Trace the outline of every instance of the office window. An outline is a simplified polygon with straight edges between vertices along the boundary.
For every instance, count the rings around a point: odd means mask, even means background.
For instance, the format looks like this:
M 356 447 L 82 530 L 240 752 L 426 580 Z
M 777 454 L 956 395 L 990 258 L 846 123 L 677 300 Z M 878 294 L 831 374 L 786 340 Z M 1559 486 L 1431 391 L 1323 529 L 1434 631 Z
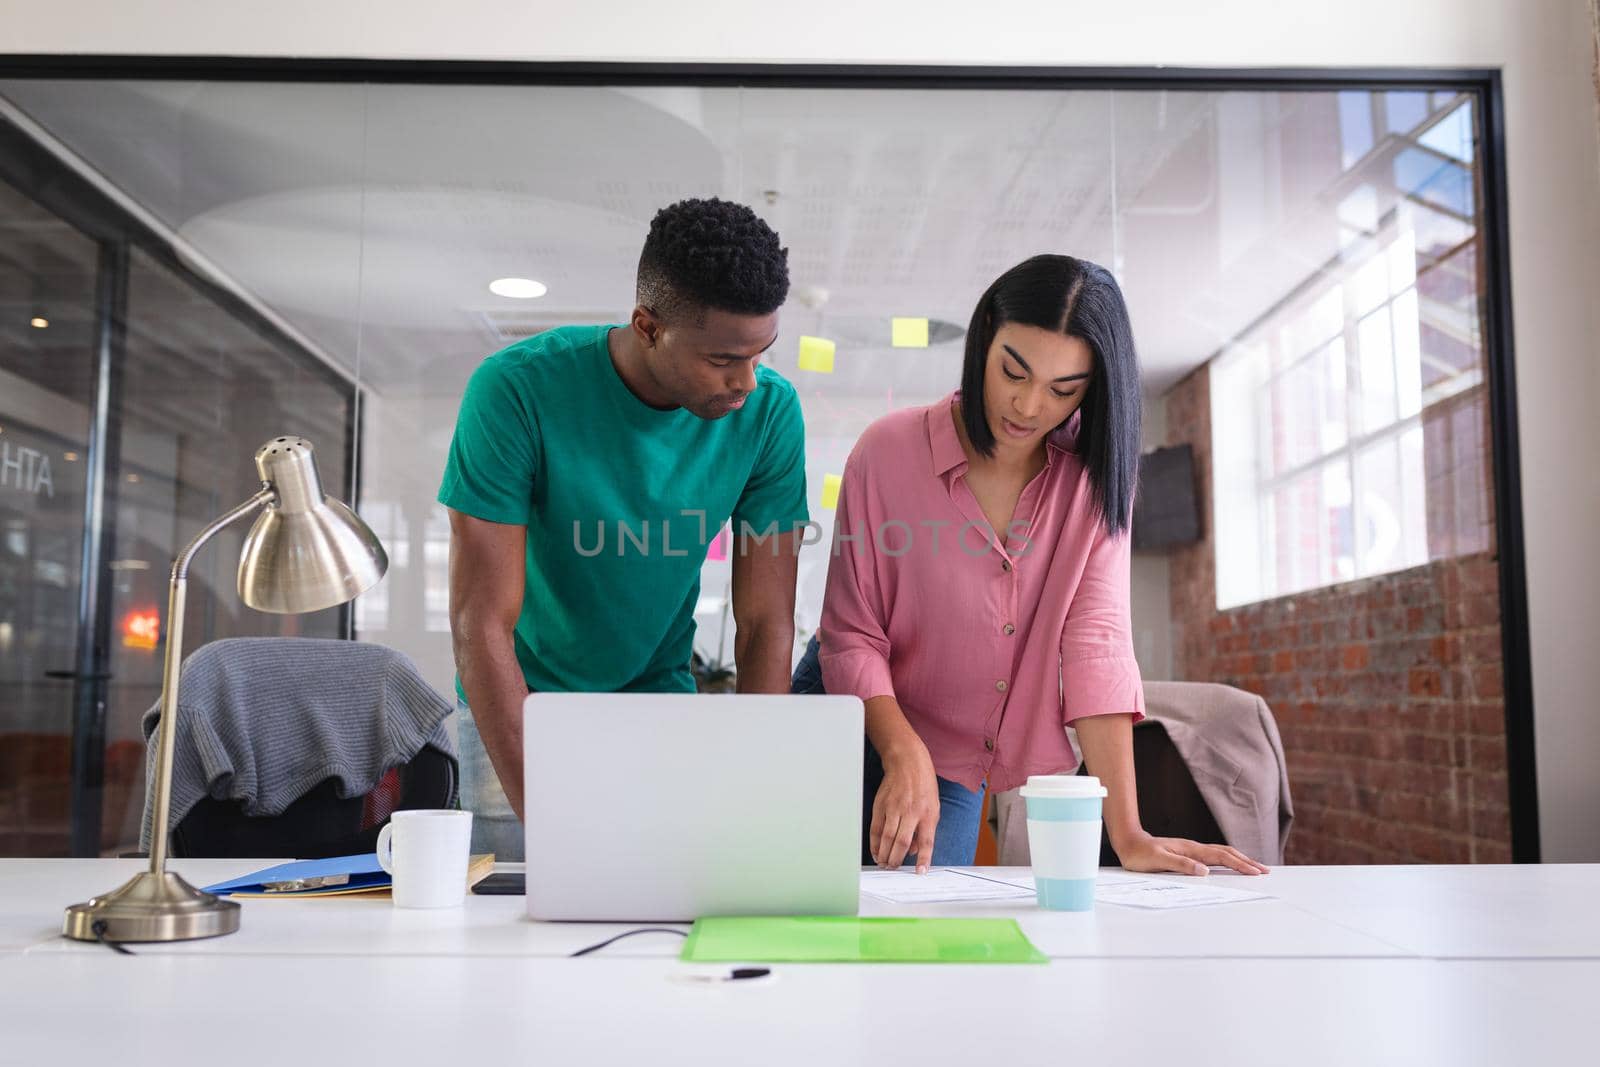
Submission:
M 1432 559 L 1486 549 L 1489 465 L 1484 453 L 1484 378 L 1470 102 L 1452 98 L 1430 111 L 1424 94 L 1390 94 L 1381 108 L 1390 134 L 1369 152 L 1338 212 L 1341 248 L 1297 293 L 1239 338 L 1211 366 L 1217 606 L 1223 608 L 1420 565 Z M 1351 124 L 1341 99 L 1341 128 Z

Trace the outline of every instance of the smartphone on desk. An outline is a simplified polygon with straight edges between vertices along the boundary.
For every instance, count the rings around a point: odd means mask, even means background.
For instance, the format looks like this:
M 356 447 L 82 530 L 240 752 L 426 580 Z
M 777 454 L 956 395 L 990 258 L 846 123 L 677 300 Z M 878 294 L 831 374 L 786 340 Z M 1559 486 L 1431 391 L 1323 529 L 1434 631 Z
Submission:
M 497 872 L 486 876 L 472 887 L 472 893 L 482 895 L 526 895 L 525 875 L 521 872 Z

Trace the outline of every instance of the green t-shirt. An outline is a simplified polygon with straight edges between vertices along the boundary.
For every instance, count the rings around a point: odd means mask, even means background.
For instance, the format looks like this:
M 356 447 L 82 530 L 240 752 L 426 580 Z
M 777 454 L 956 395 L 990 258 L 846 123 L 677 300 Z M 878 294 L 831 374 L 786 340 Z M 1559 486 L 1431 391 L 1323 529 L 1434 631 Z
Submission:
M 526 338 L 488 357 L 471 378 L 464 395 L 438 499 L 449 508 L 488 521 L 526 526 L 526 589 L 514 636 L 516 653 L 529 688 L 541 691 L 694 691 L 690 665 L 701 570 L 710 542 L 731 516 L 737 530 L 793 529 L 807 522 L 803 423 L 795 388 L 771 368 L 757 367 L 757 386 L 741 409 L 709 422 L 684 409 L 657 411 L 634 397 L 616 373 L 605 342 L 611 326 L 570 326 Z

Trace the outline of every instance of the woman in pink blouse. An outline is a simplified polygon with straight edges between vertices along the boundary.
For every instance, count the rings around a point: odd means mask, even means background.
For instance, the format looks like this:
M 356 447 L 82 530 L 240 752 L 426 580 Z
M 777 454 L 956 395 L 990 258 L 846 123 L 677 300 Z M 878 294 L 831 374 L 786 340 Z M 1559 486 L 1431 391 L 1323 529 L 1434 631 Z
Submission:
M 971 864 L 975 854 L 984 790 L 1009 791 L 1032 774 L 1069 773 L 1077 763 L 1063 727 L 1075 727 L 1085 761 L 1110 792 L 1103 811 L 1111 843 L 1126 869 L 1203 874 L 1211 863 L 1252 875 L 1266 870 L 1232 848 L 1150 836 L 1139 824 L 1130 727 L 1143 716 L 1143 693 L 1130 636 L 1129 528 L 1140 441 L 1139 375 L 1129 319 L 1119 288 L 1106 269 L 1071 257 L 1046 255 L 1027 260 L 1003 274 L 981 298 L 970 322 L 960 391 L 928 407 L 893 412 L 866 429 L 845 465 L 819 636 L 795 672 L 793 691 L 851 693 L 865 702 L 867 739 L 863 858 L 885 867 Z

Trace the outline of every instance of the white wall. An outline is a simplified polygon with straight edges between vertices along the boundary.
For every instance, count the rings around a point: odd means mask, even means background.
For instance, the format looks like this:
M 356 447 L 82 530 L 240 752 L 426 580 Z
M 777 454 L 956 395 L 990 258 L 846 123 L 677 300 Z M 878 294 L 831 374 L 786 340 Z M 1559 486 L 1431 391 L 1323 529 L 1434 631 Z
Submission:
M 1600 629 L 1600 587 L 1592 549 L 1600 523 L 1600 425 L 1590 414 L 1600 388 L 1600 300 L 1600 166 L 1593 82 L 1593 25 L 1587 0 L 1370 0 L 1285 4 L 1278 0 L 1148 0 L 1126 5 L 1060 0 L 874 0 L 824 0 L 783 8 L 737 0 L 563 4 L 511 0 L 385 1 L 282 0 L 243 8 L 196 0 L 149 4 L 0 0 L 0 53 L 70 53 L 340 56 L 541 60 L 730 61 L 1077 65 L 1499 67 L 1504 72 L 1521 439 L 1544 855 L 1551 860 L 1600 860 L 1600 709 L 1600 657 L 1593 652 Z

